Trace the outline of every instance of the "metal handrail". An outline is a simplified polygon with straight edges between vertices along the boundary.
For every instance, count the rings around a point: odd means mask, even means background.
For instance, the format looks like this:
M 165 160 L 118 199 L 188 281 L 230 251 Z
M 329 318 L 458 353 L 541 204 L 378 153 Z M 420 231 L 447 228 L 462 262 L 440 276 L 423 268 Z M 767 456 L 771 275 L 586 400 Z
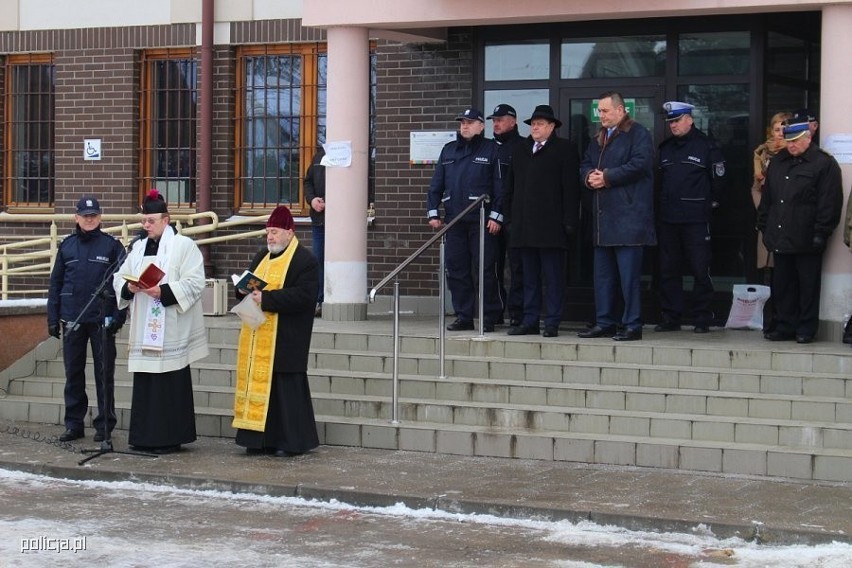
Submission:
M 485 225 L 485 205 L 489 200 L 489 195 L 480 195 L 452 220 L 441 228 L 416 251 L 404 260 L 372 289 L 368 296 L 371 303 L 375 301 L 376 293 L 390 282 L 394 280 L 393 303 L 393 369 L 392 392 L 392 424 L 398 424 L 399 394 L 399 323 L 400 301 L 398 275 L 414 261 L 439 240 L 441 241 L 439 259 L 439 306 L 438 331 L 440 378 L 446 378 L 445 369 L 445 288 L 446 284 L 444 275 L 445 255 L 445 233 L 475 208 L 480 207 L 479 272 L 479 334 L 481 338 L 484 334 L 484 247 Z
M 386 285 L 411 263 L 421 255 L 448 231 L 454 225 L 462 220 L 465 215 L 484 202 L 488 201 L 489 195 L 480 195 L 477 199 L 473 201 L 458 215 L 453 220 L 446 224 L 417 250 L 404 260 L 372 289 L 369 294 L 369 298 L 371 303 L 375 301 L 375 294 Z
M 15 222 L 50 222 L 49 236 L 32 238 L 11 243 L 0 244 L 0 299 L 7 300 L 10 294 L 42 294 L 47 291 L 28 287 L 24 292 L 11 291 L 9 285 L 9 276 L 45 276 L 50 274 L 57 252 L 60 238 L 56 220 L 73 221 L 74 215 L 65 214 L 51 215 L 29 214 L 0 214 L 0 223 Z M 217 214 L 209 211 L 197 213 L 176 213 L 171 215 L 180 234 L 194 236 L 219 230 L 250 224 L 264 224 L 268 216 L 248 217 L 220 222 Z M 117 221 L 121 223 L 110 227 L 102 227 L 103 232 L 113 234 L 126 245 L 141 226 L 139 221 L 140 214 L 104 214 L 101 221 Z M 265 230 L 254 230 L 236 234 L 194 239 L 200 245 L 258 237 L 264 234 Z M 202 218 L 210 219 L 207 223 L 196 224 L 195 221 Z M 20 263 L 28 263 L 24 266 L 12 266 Z M 20 249 L 30 249 L 20 252 L 15 252 Z

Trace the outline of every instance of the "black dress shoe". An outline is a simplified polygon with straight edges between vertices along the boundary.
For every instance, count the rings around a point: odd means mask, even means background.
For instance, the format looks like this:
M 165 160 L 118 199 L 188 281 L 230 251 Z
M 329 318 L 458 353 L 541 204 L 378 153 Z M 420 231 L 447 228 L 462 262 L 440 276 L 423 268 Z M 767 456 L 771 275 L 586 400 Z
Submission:
M 171 446 L 154 447 L 149 449 L 151 453 L 163 455 L 168 454 L 179 452 L 181 449 L 181 445 L 175 445 Z
M 677 323 L 671 322 L 663 322 L 655 326 L 654 331 L 656 332 L 660 332 L 681 331 L 681 325 Z
M 796 342 L 799 344 L 809 344 L 814 342 L 814 336 L 810 335 L 797 335 L 796 338 Z
M 495 326 L 494 322 L 486 320 L 483 325 L 482 331 L 485 333 L 494 332 L 495 328 Z
M 67 442 L 82 438 L 84 437 L 84 430 L 78 430 L 66 429 L 59 437 L 59 441 L 63 442 Z
M 642 339 L 642 328 L 638 329 L 627 329 L 614 335 L 612 339 L 616 341 L 633 341 Z
M 764 334 L 764 339 L 771 341 L 791 341 L 795 339 L 795 334 L 784 332 L 776 330 L 775 331 L 771 331 Z
M 247 455 L 261 455 L 265 453 L 265 449 L 263 448 L 246 448 L 245 451 Z
M 291 457 L 299 455 L 299 453 L 295 452 L 286 451 L 286 450 L 277 449 L 271 454 L 275 457 Z
M 608 327 L 604 328 L 596 325 L 586 330 L 580 332 L 576 335 L 581 338 L 589 338 L 612 337 L 616 334 L 617 331 L 615 327 Z
M 544 331 L 542 335 L 544 336 L 542 337 L 557 337 L 558 335 L 558 328 L 554 326 L 546 326 Z
M 521 325 L 521 319 L 519 318 L 511 318 L 509 323 L 510 327 L 517 327 Z
M 537 335 L 540 333 L 540 329 L 538 325 L 521 325 L 512 327 L 507 331 L 507 335 Z
M 703 325 L 695 325 L 693 331 L 695 333 L 700 334 L 704 334 L 709 332 L 709 326 Z
M 472 320 L 463 320 L 458 317 L 455 321 L 448 325 L 447 325 L 446 329 L 450 331 L 473 330 L 474 328 L 474 324 Z

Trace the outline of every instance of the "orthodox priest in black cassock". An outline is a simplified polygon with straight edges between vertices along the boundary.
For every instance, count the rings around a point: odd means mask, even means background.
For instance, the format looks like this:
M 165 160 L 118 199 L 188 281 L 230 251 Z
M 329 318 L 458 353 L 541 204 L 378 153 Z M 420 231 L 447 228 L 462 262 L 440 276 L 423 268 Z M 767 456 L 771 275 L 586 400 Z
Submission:
M 255 290 L 246 295 L 238 290 L 236 294 L 247 302 L 255 302 L 266 317 L 264 322 L 254 329 L 244 321 L 241 329 L 238 352 L 233 426 L 237 428 L 236 443 L 246 448 L 248 453 L 266 453 L 278 456 L 297 455 L 311 450 L 319 445 L 307 374 L 308 359 L 319 283 L 317 261 L 311 252 L 300 244 L 294 233 L 295 224 L 288 208 L 279 205 L 271 214 L 267 224 L 267 248 L 259 250 L 248 269 L 267 284 L 262 290 Z

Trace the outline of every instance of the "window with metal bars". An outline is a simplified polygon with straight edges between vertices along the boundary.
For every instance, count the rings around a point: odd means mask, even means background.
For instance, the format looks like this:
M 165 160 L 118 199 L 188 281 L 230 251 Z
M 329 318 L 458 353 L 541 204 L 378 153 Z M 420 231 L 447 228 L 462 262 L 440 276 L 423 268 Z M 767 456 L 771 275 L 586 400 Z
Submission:
M 18 54 L 8 56 L 5 63 L 4 83 L 3 160 L 3 192 L 5 205 L 9 207 L 48 208 L 53 206 L 55 178 L 55 70 L 52 54 Z
M 171 49 L 167 50 L 150 50 L 143 53 L 142 60 L 140 130 L 139 188 L 140 198 L 151 188 L 156 188 L 163 194 L 170 208 L 194 208 L 196 199 L 197 114 L 198 100 L 197 82 L 198 72 L 198 62 L 193 49 Z
M 249 46 L 241 48 L 238 53 L 236 124 L 235 128 L 236 166 L 235 206 L 245 212 L 259 211 L 284 203 L 296 214 L 308 213 L 303 198 L 301 180 L 319 143 L 325 142 L 326 63 L 325 44 L 287 44 L 264 46 Z

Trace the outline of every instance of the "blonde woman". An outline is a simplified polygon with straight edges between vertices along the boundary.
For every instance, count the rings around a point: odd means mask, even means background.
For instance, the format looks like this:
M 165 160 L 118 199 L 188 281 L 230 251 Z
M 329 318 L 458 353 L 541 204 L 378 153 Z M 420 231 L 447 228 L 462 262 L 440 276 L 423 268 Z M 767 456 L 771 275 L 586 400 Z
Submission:
M 779 112 L 772 116 L 767 132 L 767 140 L 754 150 L 753 159 L 754 176 L 753 177 L 752 194 L 755 210 L 759 207 L 765 179 L 766 169 L 770 161 L 778 152 L 787 146 L 783 135 L 783 123 L 793 115 L 788 112 Z M 767 269 L 773 266 L 771 255 L 763 243 L 762 233 L 758 232 L 757 239 L 757 269 Z

